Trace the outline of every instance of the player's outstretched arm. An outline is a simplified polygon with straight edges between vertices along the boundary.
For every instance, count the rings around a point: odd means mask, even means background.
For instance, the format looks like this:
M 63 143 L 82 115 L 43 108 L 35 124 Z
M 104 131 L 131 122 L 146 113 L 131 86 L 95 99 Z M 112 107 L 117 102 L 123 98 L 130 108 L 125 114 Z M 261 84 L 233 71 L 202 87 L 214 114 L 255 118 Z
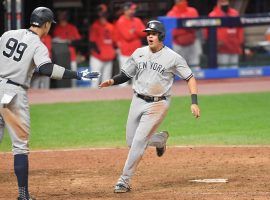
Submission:
M 86 80 L 90 80 L 96 78 L 97 78 L 101 75 L 100 74 L 99 72 L 91 72 L 87 69 L 83 71 L 79 72 L 66 69 L 65 68 L 55 64 L 51 63 L 46 63 L 46 64 L 39 66 L 39 68 L 35 71 L 41 75 L 49 76 L 50 78 L 59 80 L 64 79 L 69 79 Z
M 187 81 L 189 89 L 191 96 L 191 102 L 192 100 L 191 107 L 191 111 L 194 116 L 194 117 L 199 118 L 200 116 L 200 109 L 198 105 L 197 93 L 198 93 L 197 85 L 196 80 L 194 77 L 192 77 Z
M 114 80 L 112 79 L 108 79 L 110 80 L 107 80 L 103 82 L 99 85 L 99 88 L 102 88 L 112 86 L 114 84 Z
M 127 76 L 124 72 L 119 73 L 121 74 L 116 75 L 111 79 L 107 80 L 103 82 L 99 85 L 99 88 L 108 87 L 114 85 L 116 85 L 121 84 L 130 80 L 131 78 Z

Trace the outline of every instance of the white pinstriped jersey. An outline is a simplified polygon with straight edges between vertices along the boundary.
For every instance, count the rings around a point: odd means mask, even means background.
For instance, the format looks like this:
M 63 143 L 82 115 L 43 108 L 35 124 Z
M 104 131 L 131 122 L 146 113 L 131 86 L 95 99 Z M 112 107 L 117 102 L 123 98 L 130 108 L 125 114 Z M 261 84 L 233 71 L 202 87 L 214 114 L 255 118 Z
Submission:
M 28 88 L 30 84 L 31 79 L 35 66 L 39 66 L 46 63 L 51 62 L 51 60 L 49 57 L 48 49 L 46 47 L 41 41 L 38 35 L 27 29 L 21 29 L 19 30 L 13 30 L 5 32 L 2 36 L 0 42 L 0 77 L 4 78 L 9 79 L 24 86 Z
M 134 51 L 134 52 L 122 68 L 122 72 L 123 72 L 129 77 L 134 79 L 133 88 L 137 93 L 149 96 L 169 96 L 171 87 L 173 83 L 174 77 L 176 75 L 186 80 L 193 76 L 192 72 L 186 62 L 184 58 L 169 48 L 165 46 L 159 51 L 155 53 L 151 53 L 149 46 L 145 46 Z

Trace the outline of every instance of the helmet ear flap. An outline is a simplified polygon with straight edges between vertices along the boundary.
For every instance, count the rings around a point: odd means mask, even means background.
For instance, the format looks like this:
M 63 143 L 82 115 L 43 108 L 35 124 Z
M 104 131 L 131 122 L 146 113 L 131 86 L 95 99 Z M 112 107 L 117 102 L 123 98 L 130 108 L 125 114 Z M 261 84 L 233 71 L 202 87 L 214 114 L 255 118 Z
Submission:
M 165 38 L 165 34 L 163 33 L 159 33 L 159 36 L 158 37 L 159 41 L 163 41 Z

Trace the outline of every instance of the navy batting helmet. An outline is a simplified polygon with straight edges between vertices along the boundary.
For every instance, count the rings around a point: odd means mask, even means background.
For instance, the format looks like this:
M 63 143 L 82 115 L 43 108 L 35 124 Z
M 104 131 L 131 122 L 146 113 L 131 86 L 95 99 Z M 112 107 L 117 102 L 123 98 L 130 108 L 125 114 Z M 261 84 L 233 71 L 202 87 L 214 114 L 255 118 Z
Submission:
M 56 23 L 54 20 L 54 15 L 52 11 L 48 8 L 44 7 L 39 7 L 37 8 L 32 12 L 30 20 L 30 25 L 32 25 L 40 27 L 45 23 L 47 22 Z
M 159 40 L 162 41 L 165 39 L 165 29 L 163 24 L 159 21 L 155 20 L 152 20 L 148 22 L 147 25 L 146 30 L 145 28 L 144 32 L 154 31 L 152 32 L 158 32 L 159 34 Z

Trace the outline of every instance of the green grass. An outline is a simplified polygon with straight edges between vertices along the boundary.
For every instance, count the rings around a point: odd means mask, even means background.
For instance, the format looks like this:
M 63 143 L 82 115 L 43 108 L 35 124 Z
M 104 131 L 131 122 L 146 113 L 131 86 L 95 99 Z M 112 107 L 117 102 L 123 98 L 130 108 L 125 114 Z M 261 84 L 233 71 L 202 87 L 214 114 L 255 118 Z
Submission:
M 270 93 L 255 93 L 253 94 L 238 94 L 207 96 L 200 96 L 201 117 L 198 121 L 191 115 L 190 108 L 190 97 L 176 97 L 172 100 L 169 112 L 159 130 L 167 129 L 170 133 L 169 145 L 270 145 Z M 130 101 L 126 100 L 120 101 L 107 101 L 76 103 L 49 104 L 47 105 L 31 105 L 31 149 L 48 149 L 71 148 L 94 147 L 116 147 L 125 146 L 125 125 L 129 107 Z M 3 141 L 0 145 L 0 151 L 9 151 L 11 146 L 10 140 L 6 131 Z

